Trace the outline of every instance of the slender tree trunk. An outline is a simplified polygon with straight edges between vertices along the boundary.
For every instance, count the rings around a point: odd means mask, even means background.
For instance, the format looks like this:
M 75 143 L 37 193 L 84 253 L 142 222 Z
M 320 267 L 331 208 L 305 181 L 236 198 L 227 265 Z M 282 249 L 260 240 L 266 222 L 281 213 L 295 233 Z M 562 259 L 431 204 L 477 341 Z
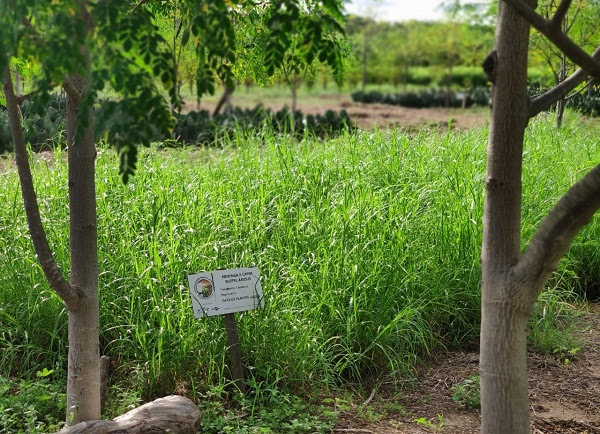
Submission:
M 223 94 L 219 100 L 212 114 L 212 118 L 218 115 L 221 111 L 224 106 L 228 106 L 229 104 L 230 99 L 233 92 L 233 89 L 229 88 L 230 87 L 225 86 L 224 92 Z
M 491 123 L 490 127 L 485 191 L 484 226 L 482 254 L 482 313 L 480 357 L 482 424 L 481 432 L 487 434 L 503 433 L 520 434 L 529 433 L 527 368 L 526 363 L 526 326 L 533 304 L 524 303 L 518 295 L 525 289 L 511 279 L 511 269 L 518 263 L 520 256 L 520 223 L 522 155 L 524 132 L 528 122 L 527 63 L 529 24 L 504 3 L 500 2 L 496 38 L 497 63 L 494 68 L 495 82 L 493 88 Z
M 296 112 L 297 102 L 297 88 L 296 79 L 294 79 L 290 87 L 291 87 L 292 98 L 291 109 L 292 117 L 295 112 Z
M 367 82 L 367 59 L 368 41 L 368 37 L 365 33 L 363 40 L 362 61 L 362 91 L 365 91 Z
M 67 92 L 66 123 L 68 146 L 71 268 L 71 286 L 78 289 L 83 295 L 77 308 L 69 311 L 69 343 L 67 397 L 67 421 L 68 425 L 100 418 L 100 371 L 98 279 L 97 236 L 95 182 L 95 159 L 96 153 L 93 135 L 93 111 L 91 107 L 84 108 L 84 112 L 79 116 L 87 118 L 87 126 L 78 134 L 76 124 L 76 118 L 80 110 L 80 102 Z M 71 77 L 69 80 L 74 89 L 81 93 L 84 82 L 81 77 Z
M 557 101 L 556 114 L 556 127 L 561 128 L 563 121 L 563 119 L 566 102 L 565 98 L 561 98 L 561 99 Z M 559 81 L 557 85 L 563 82 L 566 78 L 566 57 L 563 53 L 561 59 L 561 64 L 559 74 Z

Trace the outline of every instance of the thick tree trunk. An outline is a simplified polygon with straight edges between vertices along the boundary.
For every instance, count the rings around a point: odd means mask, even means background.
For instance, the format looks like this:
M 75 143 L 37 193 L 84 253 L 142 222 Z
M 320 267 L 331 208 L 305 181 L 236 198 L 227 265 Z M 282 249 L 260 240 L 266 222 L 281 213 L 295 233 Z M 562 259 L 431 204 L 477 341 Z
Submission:
M 520 302 L 519 294 L 525 289 L 511 280 L 511 269 L 518 263 L 520 256 L 520 224 L 522 155 L 524 132 L 528 121 L 527 62 L 529 24 L 504 3 L 500 2 L 496 39 L 497 63 L 494 68 L 494 80 L 485 190 L 484 231 L 482 254 L 482 314 L 480 358 L 482 424 L 481 432 L 487 434 L 501 433 L 524 434 L 529 432 L 527 375 L 525 351 L 526 341 L 526 325 L 532 306 Z
M 97 237 L 95 181 L 95 159 L 96 153 L 93 135 L 93 112 L 91 107 L 83 108 L 84 112 L 79 116 L 87 118 L 87 124 L 82 131 L 77 132 L 76 119 L 80 110 L 80 102 L 72 92 L 68 92 L 66 120 L 68 148 L 69 184 L 71 276 L 71 286 L 78 289 L 83 296 L 76 308 L 69 311 L 69 343 L 67 397 L 67 424 L 71 424 L 100 418 L 100 371 Z M 80 95 L 84 84 L 82 77 L 72 77 L 67 79 L 74 90 Z

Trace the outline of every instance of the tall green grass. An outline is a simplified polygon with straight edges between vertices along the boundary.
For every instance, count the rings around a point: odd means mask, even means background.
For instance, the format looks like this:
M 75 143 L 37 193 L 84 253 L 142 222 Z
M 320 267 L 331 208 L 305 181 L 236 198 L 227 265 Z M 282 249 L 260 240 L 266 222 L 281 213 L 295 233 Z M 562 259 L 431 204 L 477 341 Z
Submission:
M 307 139 L 300 143 L 270 134 L 259 137 L 238 137 L 226 149 L 143 151 L 137 173 L 128 185 L 121 184 L 115 154 L 108 149 L 98 152 L 97 171 L 102 352 L 110 355 L 117 368 L 112 377 L 125 387 L 138 388 L 145 398 L 177 391 L 193 394 L 211 385 L 222 385 L 227 377 L 225 333 L 222 318 L 194 319 L 185 275 L 203 270 L 254 265 L 261 270 L 266 309 L 237 315 L 246 372 L 254 381 L 310 390 L 375 376 L 407 376 L 422 356 L 437 348 L 472 345 L 478 335 L 481 227 L 487 131 L 480 130 L 443 132 L 425 131 L 414 134 L 372 131 L 325 141 Z M 0 376 L 26 376 L 43 367 L 66 370 L 66 312 L 45 282 L 29 241 L 14 165 L 9 165 L 0 175 Z M 557 132 L 549 119 L 536 122 L 527 137 L 523 219 L 527 238 L 546 212 L 571 183 L 600 158 L 594 135 L 572 122 Z M 66 155 L 56 154 L 52 164 L 32 157 L 42 216 L 58 261 L 64 271 L 69 269 Z M 575 255 L 582 246 L 599 239 L 600 225 L 596 220 L 579 238 L 560 271 L 570 270 L 574 278 L 599 262 Z

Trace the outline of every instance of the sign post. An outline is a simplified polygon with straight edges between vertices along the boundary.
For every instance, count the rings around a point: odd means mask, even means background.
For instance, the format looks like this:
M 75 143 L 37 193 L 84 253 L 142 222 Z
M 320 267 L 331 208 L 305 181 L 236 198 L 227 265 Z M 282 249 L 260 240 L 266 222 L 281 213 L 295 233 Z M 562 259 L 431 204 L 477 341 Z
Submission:
M 228 351 L 230 359 L 232 376 L 241 392 L 245 394 L 245 387 L 242 362 L 241 349 L 237 332 L 235 313 L 264 307 L 264 302 L 258 269 L 256 266 L 247 268 L 229 269 L 200 273 L 188 276 L 192 305 L 196 318 L 203 318 L 209 316 L 223 315 L 227 334 Z

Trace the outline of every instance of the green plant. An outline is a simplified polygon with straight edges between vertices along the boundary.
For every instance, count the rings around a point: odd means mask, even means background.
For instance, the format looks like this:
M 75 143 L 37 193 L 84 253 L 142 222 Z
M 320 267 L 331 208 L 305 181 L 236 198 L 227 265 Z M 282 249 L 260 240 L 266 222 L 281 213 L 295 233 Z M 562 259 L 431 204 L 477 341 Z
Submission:
M 578 318 L 582 315 L 578 305 L 581 301 L 580 297 L 571 289 L 565 287 L 564 271 L 562 275 L 557 273 L 556 286 L 545 290 L 540 294 L 529 322 L 529 341 L 536 350 L 543 353 L 552 353 L 560 357 L 575 356 L 581 349 L 582 344 L 576 333 Z M 572 279 L 577 276 L 568 276 Z
M 40 433 L 58 431 L 64 423 L 64 415 L 66 408 L 66 399 L 65 394 L 58 385 L 50 381 L 50 375 L 54 372 L 45 368 L 36 374 L 37 380 L 22 380 L 16 383 L 5 377 L 0 376 L 0 431 L 9 433 Z
M 332 411 L 326 406 L 313 406 L 307 403 L 299 397 L 282 391 L 275 386 L 249 380 L 249 392 L 245 395 L 235 395 L 231 401 L 225 407 L 221 390 L 208 392 L 201 401 L 200 408 L 202 415 L 202 426 L 203 432 L 210 433 L 277 433 L 281 432 L 300 433 L 321 433 L 330 432 L 335 423 L 337 412 Z
M 452 397 L 454 402 L 459 405 L 471 408 L 480 408 L 480 379 L 479 375 L 473 375 L 460 382 L 453 387 L 453 393 Z
M 442 431 L 444 424 L 443 418 L 443 414 L 439 414 L 438 413 L 437 418 L 438 419 L 437 424 L 433 422 L 425 417 L 421 417 L 417 419 L 413 420 L 417 425 L 421 425 L 435 431 Z

